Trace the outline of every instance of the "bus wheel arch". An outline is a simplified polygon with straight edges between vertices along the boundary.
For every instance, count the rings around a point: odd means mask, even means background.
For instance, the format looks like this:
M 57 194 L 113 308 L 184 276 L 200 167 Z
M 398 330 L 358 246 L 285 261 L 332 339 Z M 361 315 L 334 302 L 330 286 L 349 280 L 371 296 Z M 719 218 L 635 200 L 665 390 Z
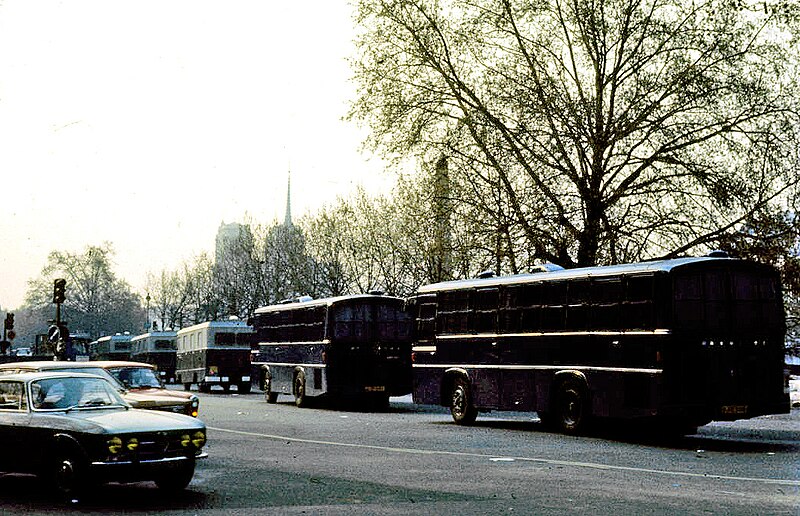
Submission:
M 461 425 L 470 425 L 476 421 L 478 411 L 474 402 L 474 398 L 468 373 L 462 369 L 454 369 L 446 372 L 443 383 L 442 396 L 443 405 L 450 407 L 451 415 L 455 423 Z
M 543 420 L 548 425 L 565 434 L 578 434 L 584 431 L 588 427 L 591 417 L 591 404 L 587 379 L 581 371 L 561 371 L 555 375 L 551 389 L 549 408 Z

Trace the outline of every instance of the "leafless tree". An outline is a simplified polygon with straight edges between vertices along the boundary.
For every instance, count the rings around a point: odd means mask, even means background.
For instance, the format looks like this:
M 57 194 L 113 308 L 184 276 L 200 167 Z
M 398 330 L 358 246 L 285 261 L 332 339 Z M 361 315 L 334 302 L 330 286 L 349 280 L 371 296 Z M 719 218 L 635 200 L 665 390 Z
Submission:
M 353 63 L 360 94 L 352 106 L 351 117 L 370 125 L 369 146 L 387 156 L 416 157 L 431 163 L 445 155 L 453 182 L 472 186 L 473 196 L 461 200 L 483 210 L 483 224 L 474 229 L 495 235 L 495 253 L 510 269 L 519 268 L 516 252 L 527 249 L 535 259 L 573 266 L 672 256 L 711 247 L 721 236 L 739 232 L 748 218 L 761 209 L 783 206 L 798 183 L 797 48 L 792 34 L 798 5 L 784 2 L 649 0 L 359 0 L 357 21 L 363 29 Z

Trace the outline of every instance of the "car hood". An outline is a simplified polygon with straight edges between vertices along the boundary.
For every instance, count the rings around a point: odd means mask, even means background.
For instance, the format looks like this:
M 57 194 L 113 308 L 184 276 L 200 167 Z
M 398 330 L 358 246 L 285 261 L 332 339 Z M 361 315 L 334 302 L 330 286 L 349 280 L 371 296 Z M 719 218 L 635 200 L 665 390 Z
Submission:
M 144 389 L 134 389 L 126 391 L 123 396 L 131 405 L 137 408 L 149 408 L 165 406 L 185 405 L 190 402 L 192 395 L 191 393 L 152 388 L 146 388 Z
M 39 422 L 46 426 L 56 429 L 77 430 L 89 433 L 136 433 L 181 430 L 197 430 L 205 428 L 205 424 L 196 418 L 180 414 L 148 410 L 116 408 L 99 408 L 97 409 L 75 409 L 68 412 L 59 412 L 42 415 Z

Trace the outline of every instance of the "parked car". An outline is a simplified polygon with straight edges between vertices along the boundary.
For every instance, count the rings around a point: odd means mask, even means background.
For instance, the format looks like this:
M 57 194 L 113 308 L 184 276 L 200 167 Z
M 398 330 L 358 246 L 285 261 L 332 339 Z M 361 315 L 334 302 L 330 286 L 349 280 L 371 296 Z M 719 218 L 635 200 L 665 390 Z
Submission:
M 196 461 L 207 456 L 203 450 L 206 440 L 206 427 L 202 421 L 185 415 L 132 408 L 120 395 L 116 387 L 107 379 L 90 374 L 67 372 L 32 372 L 0 375 L 0 440 L 3 444 L 3 451 L 0 455 L 0 471 L 40 475 L 59 495 L 75 497 L 92 483 L 140 481 L 152 480 L 163 490 L 180 490 L 188 486 L 194 474 Z
M 82 362 L 60 361 L 34 361 L 30 362 L 13 362 L 0 365 L 0 374 L 33 371 L 48 371 L 81 372 L 99 375 L 106 378 L 114 384 L 128 403 L 135 408 L 159 410 L 184 414 L 197 417 L 199 408 L 199 397 L 190 393 L 166 389 L 160 380 L 153 365 L 139 362 L 121 361 L 88 361 Z
M 16 356 L 32 356 L 32 351 L 30 347 L 21 347 L 15 349 L 13 354 Z

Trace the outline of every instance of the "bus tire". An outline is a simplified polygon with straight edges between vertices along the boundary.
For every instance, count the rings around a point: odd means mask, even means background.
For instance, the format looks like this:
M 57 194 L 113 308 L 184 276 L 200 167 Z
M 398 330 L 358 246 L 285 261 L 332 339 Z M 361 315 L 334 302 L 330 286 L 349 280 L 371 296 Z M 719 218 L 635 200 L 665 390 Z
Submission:
M 262 385 L 266 402 L 272 404 L 277 403 L 278 393 L 272 392 L 271 387 L 272 382 L 269 373 L 265 373 Z
M 454 379 L 450 393 L 449 404 L 451 414 L 455 423 L 461 425 L 470 425 L 474 423 L 477 417 L 477 410 L 474 404 L 470 387 L 467 379 L 460 376 Z
M 302 408 L 308 406 L 308 398 L 306 395 L 306 384 L 305 375 L 303 371 L 298 371 L 295 375 L 293 383 L 293 391 L 295 398 L 295 406 Z
M 590 417 L 586 385 L 574 378 L 569 378 L 560 383 L 557 388 L 553 402 L 553 410 L 548 413 L 544 420 L 563 433 L 574 435 L 583 431 L 587 428 Z

